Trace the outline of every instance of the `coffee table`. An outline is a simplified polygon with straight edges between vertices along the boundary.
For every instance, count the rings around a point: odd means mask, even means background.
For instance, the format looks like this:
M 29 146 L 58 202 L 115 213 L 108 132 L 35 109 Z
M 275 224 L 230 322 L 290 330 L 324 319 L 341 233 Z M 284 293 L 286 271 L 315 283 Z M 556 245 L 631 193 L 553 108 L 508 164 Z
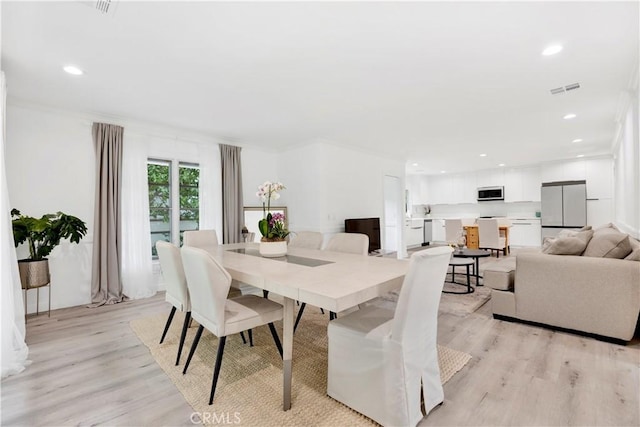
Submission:
M 462 249 L 458 249 L 453 252 L 453 257 L 466 258 L 471 258 L 475 261 L 474 274 L 476 278 L 476 286 L 483 286 L 480 282 L 481 277 L 479 273 L 479 258 L 488 257 L 492 254 L 490 252 L 485 250 L 464 248 Z

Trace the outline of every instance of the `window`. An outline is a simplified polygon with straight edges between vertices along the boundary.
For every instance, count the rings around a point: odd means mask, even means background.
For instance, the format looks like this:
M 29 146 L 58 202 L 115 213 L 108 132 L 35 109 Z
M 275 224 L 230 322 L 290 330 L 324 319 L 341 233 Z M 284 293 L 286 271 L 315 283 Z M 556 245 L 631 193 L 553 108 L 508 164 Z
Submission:
M 200 170 L 198 165 L 173 161 L 150 159 L 147 164 L 149 195 L 149 210 L 152 251 L 152 257 L 157 258 L 155 243 L 160 240 L 171 242 L 179 246 L 182 245 L 184 231 L 199 229 L 199 186 Z M 178 203 L 174 203 L 177 199 Z

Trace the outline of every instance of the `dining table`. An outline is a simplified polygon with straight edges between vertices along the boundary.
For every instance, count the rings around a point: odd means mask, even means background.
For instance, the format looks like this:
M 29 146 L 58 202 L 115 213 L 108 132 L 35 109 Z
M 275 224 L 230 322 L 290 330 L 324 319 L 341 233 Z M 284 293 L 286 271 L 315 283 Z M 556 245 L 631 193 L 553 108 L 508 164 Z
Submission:
M 405 259 L 389 258 L 350 254 L 321 250 L 289 247 L 286 256 L 275 258 L 262 257 L 259 252 L 259 243 L 235 243 L 220 245 L 208 249 L 209 253 L 227 270 L 233 279 L 280 296 L 283 300 L 283 411 L 291 409 L 292 361 L 294 356 L 293 341 L 294 311 L 296 301 L 316 306 L 331 312 L 339 313 L 401 287 L 410 262 Z

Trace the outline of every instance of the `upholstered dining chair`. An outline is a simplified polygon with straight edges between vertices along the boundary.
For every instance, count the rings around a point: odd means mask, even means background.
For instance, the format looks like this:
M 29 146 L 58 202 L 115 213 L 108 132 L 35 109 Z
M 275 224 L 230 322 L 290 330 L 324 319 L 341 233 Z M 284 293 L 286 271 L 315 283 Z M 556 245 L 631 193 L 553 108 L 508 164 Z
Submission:
M 506 241 L 505 237 L 500 237 L 498 222 L 496 219 L 478 219 L 479 247 L 481 249 L 489 249 L 491 252 L 496 251 L 498 259 L 501 251 L 506 255 Z
M 179 343 L 175 366 L 179 364 L 181 354 L 191 317 L 191 307 L 189 294 L 179 249 L 174 245 L 168 242 L 163 241 L 159 241 L 155 243 L 166 288 L 165 300 L 170 303 L 172 307 L 161 337 L 160 344 L 163 343 L 176 311 L 185 312 L 185 316 Z
M 445 219 L 445 239 L 447 243 L 452 244 L 458 244 L 461 238 L 464 234 L 463 224 L 461 219 Z
M 183 235 L 183 246 L 187 246 L 200 248 L 204 249 L 213 248 L 217 247 L 219 243 L 217 236 L 216 230 L 210 229 L 205 230 L 197 230 L 185 231 Z
M 373 305 L 369 305 L 328 323 L 328 395 L 384 426 L 415 426 L 422 418 L 421 394 L 426 414 L 445 399 L 441 383 L 437 349 L 437 329 L 438 309 L 445 276 L 452 251 L 447 245 L 417 252 L 412 255 L 395 311 Z
M 307 231 L 300 231 L 293 233 L 293 235 L 288 244 L 289 247 L 297 247 L 311 249 L 319 249 L 322 247 L 323 239 L 323 234 L 319 232 Z
M 324 250 L 329 251 L 364 255 L 368 255 L 369 239 L 368 235 L 357 233 L 337 233 L 330 238 Z M 306 303 L 302 303 L 298 312 L 294 326 L 294 333 L 300 321 L 306 306 Z M 330 311 L 330 318 L 331 320 L 335 319 L 336 314 Z
M 368 255 L 369 239 L 367 235 L 358 233 L 337 233 L 330 238 L 324 250 L 337 252 Z
M 183 247 L 194 247 L 206 250 L 206 251 L 215 250 L 219 243 L 216 230 L 212 229 L 207 229 L 203 230 L 195 230 L 185 231 L 183 237 Z M 243 291 L 248 292 L 255 292 L 255 288 L 247 284 L 233 280 L 232 281 L 229 297 L 233 297 L 241 295 Z M 253 340 L 252 331 L 248 329 L 249 345 L 253 347 Z M 244 344 L 248 343 L 243 332 L 240 332 Z
M 208 330 L 219 339 L 210 395 L 209 406 L 213 403 L 215 391 L 220 371 L 223 354 L 227 336 L 239 333 L 244 330 L 264 325 L 268 325 L 279 353 L 282 358 L 282 347 L 273 322 L 283 319 L 283 306 L 268 299 L 252 295 L 245 295 L 234 298 L 227 298 L 231 282 L 231 276 L 211 255 L 202 249 L 190 247 L 182 247 L 181 254 L 189 291 L 192 298 L 192 317 L 199 325 L 182 374 L 186 374 L 188 367 L 197 347 L 204 328 Z

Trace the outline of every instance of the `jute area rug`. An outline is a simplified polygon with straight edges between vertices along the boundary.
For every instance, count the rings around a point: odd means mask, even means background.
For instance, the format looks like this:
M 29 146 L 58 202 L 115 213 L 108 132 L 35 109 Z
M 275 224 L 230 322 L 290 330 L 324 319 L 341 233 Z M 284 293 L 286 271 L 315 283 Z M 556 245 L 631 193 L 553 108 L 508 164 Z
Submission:
M 184 317 L 177 312 L 163 345 L 158 343 L 166 320 L 166 315 L 137 319 L 130 322 L 131 328 L 149 349 L 152 355 L 200 417 L 202 424 L 218 424 L 224 422 L 248 426 L 337 426 L 376 425 L 371 420 L 327 396 L 327 331 L 328 315 L 322 315 L 316 307 L 308 306 L 294 337 L 292 408 L 286 412 L 282 410 L 282 362 L 267 326 L 254 329 L 254 348 L 242 343 L 239 335 L 228 336 L 213 405 L 209 406 L 208 401 L 218 339 L 205 329 L 186 376 L 181 374 L 197 327 L 196 321 L 189 330 L 182 356 L 180 366 L 174 366 L 180 332 Z M 471 359 L 469 354 L 439 346 L 439 360 L 443 385 Z M 281 338 L 281 321 L 275 326 Z

